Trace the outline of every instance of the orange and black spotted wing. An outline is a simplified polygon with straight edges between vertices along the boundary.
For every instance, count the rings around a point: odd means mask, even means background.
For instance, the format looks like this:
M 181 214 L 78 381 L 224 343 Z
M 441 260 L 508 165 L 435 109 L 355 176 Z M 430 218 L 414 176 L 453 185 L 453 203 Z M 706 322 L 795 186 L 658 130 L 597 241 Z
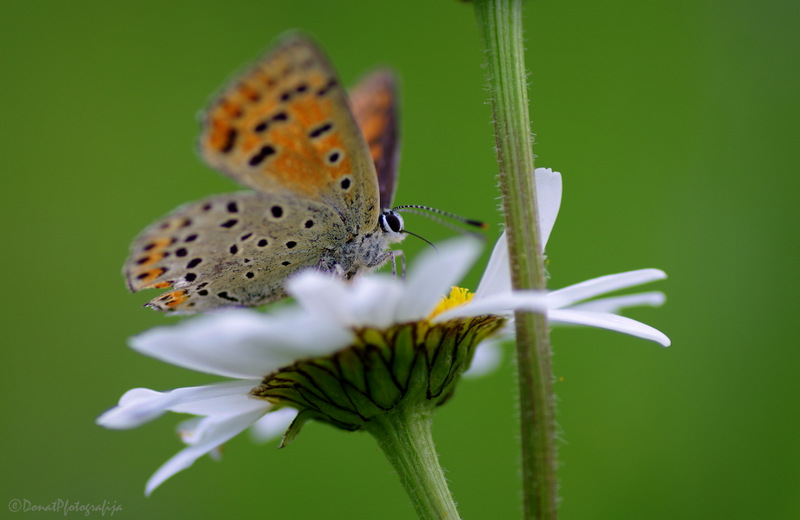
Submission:
M 372 158 L 350 110 L 346 93 L 330 63 L 319 48 L 307 38 L 295 35 L 283 39 L 278 45 L 253 67 L 230 83 L 207 111 L 199 143 L 200 153 L 208 163 L 242 183 L 262 193 L 290 192 L 298 196 L 331 204 L 346 219 L 350 230 L 369 228 L 377 222 L 380 209 L 378 202 L 378 184 Z

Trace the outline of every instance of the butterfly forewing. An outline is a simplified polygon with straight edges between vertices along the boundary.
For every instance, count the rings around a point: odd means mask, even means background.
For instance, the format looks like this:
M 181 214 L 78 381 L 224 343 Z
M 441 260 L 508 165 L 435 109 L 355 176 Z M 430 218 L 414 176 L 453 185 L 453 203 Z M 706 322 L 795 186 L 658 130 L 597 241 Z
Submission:
M 286 191 L 330 204 L 337 210 L 352 233 L 374 226 L 379 215 L 378 186 L 373 161 L 348 107 L 346 95 L 334 71 L 320 50 L 307 39 L 294 36 L 285 39 L 250 70 L 230 84 L 208 110 L 200 140 L 200 151 L 210 165 L 221 170 L 242 183 L 264 193 Z

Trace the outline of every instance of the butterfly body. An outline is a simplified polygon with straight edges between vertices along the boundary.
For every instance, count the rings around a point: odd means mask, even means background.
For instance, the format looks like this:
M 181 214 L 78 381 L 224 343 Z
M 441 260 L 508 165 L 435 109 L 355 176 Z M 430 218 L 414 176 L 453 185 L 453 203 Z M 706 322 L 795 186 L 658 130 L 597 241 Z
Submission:
M 146 305 L 158 310 L 192 312 L 227 306 L 254 306 L 283 298 L 285 279 L 303 268 L 314 268 L 349 278 L 381 266 L 393 256 L 387 246 L 404 238 L 400 217 L 381 207 L 390 204 L 396 182 L 397 138 L 393 77 L 385 70 L 372 75 L 357 88 L 352 113 L 346 95 L 330 65 L 313 43 L 303 37 L 286 39 L 253 68 L 229 85 L 207 111 L 200 140 L 200 153 L 208 163 L 254 190 L 210 197 L 181 207 L 149 227 L 135 241 L 124 271 L 130 290 L 172 288 Z

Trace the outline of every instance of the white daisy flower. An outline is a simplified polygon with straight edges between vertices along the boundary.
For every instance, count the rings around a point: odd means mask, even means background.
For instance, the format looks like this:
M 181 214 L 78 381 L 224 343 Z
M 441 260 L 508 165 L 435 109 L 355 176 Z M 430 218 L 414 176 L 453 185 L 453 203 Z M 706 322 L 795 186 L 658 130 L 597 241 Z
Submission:
M 547 293 L 511 290 L 505 236 L 498 241 L 475 296 L 464 289 L 452 287 L 467 272 L 481 249 L 475 241 L 462 238 L 421 256 L 404 282 L 378 273 L 348 282 L 309 270 L 289 281 L 287 287 L 297 304 L 268 314 L 252 310 L 229 310 L 193 318 L 174 326 L 158 327 L 131 339 L 130 345 L 141 353 L 188 369 L 231 378 L 228 382 L 161 392 L 140 388 L 124 393 L 117 406 L 98 417 L 97 424 L 114 429 L 133 428 L 171 411 L 199 416 L 183 423 L 179 431 L 187 447 L 159 468 L 146 485 L 147 495 L 169 477 L 186 468 L 205 453 L 215 454 L 223 443 L 252 425 L 260 438 L 274 436 L 289 426 L 282 443 L 289 443 L 307 419 L 321 420 L 347 430 L 370 429 L 391 411 L 420 405 L 428 411 L 450 397 L 461 374 L 469 367 L 478 344 L 509 329 L 505 327 L 518 309 L 547 313 L 551 323 L 594 326 L 631 334 L 668 346 L 668 337 L 651 327 L 616 314 L 622 308 L 637 305 L 658 305 L 664 301 L 660 292 L 585 301 L 607 293 L 665 277 L 663 272 L 651 269 L 606 276 Z M 560 204 L 561 174 L 538 168 L 536 178 L 544 243 L 552 228 Z M 476 358 L 492 358 L 490 348 Z M 486 371 L 491 363 L 483 360 L 478 366 Z
M 349 430 L 358 429 L 375 414 L 383 413 L 408 396 L 422 393 L 433 402 L 446 399 L 457 377 L 468 365 L 476 343 L 501 327 L 505 318 L 493 316 L 452 320 L 445 325 L 436 325 L 425 318 L 440 304 L 441 295 L 463 275 L 480 252 L 478 244 L 472 240 L 441 246 L 438 254 L 427 254 L 411 271 L 405 283 L 383 275 L 360 278 L 350 283 L 310 270 L 290 281 L 287 289 L 298 305 L 268 313 L 242 309 L 222 311 L 186 320 L 174 326 L 157 327 L 131 339 L 130 346 L 143 354 L 189 369 L 233 379 L 229 382 L 159 392 L 138 387 L 123 394 L 118 405 L 97 418 L 98 424 L 111 429 L 135 428 L 170 411 L 195 415 L 201 418 L 182 423 L 179 431 L 187 447 L 159 468 L 146 485 L 147 495 L 169 477 L 191 465 L 196 460 L 254 424 L 263 437 L 277 434 L 296 421 L 283 440 L 288 443 L 306 419 L 319 419 Z

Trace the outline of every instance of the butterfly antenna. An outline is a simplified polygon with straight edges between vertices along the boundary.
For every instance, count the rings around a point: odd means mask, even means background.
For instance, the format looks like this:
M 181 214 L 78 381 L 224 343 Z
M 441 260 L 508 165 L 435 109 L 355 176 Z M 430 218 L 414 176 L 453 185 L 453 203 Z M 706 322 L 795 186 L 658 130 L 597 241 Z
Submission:
M 432 242 L 417 234 L 404 229 L 405 230 L 402 230 L 403 233 L 408 234 L 417 238 L 425 242 L 429 245 L 438 253 L 438 249 L 436 247 Z
M 443 221 L 423 212 L 427 212 L 438 214 L 460 222 L 468 226 L 475 227 L 486 231 L 489 227 L 488 224 L 484 222 L 466 218 L 456 214 L 427 206 L 419 205 L 403 205 L 392 208 L 393 211 L 403 212 L 404 211 L 424 216 L 440 223 L 444 223 Z M 408 211 L 412 209 L 422 210 L 422 212 Z
M 462 234 L 467 234 L 471 236 L 481 236 L 477 233 L 472 231 L 467 231 L 459 227 L 452 223 L 427 213 L 422 212 L 411 209 L 406 209 L 401 212 L 408 213 L 422 216 L 447 228 L 455 231 Z
M 410 213 L 413 215 L 419 215 L 435 222 L 440 225 L 459 233 L 465 234 L 475 238 L 484 239 L 483 235 L 477 232 L 463 229 L 452 223 L 423 211 L 418 211 L 418 209 L 432 209 L 434 213 L 440 213 L 443 215 L 451 216 L 451 214 L 444 211 L 437 210 L 423 206 L 410 206 L 400 206 L 399 213 Z M 468 223 L 482 229 L 488 228 L 488 226 L 482 222 L 475 220 L 471 220 L 453 215 L 460 222 Z M 396 210 L 393 207 L 392 211 Z

